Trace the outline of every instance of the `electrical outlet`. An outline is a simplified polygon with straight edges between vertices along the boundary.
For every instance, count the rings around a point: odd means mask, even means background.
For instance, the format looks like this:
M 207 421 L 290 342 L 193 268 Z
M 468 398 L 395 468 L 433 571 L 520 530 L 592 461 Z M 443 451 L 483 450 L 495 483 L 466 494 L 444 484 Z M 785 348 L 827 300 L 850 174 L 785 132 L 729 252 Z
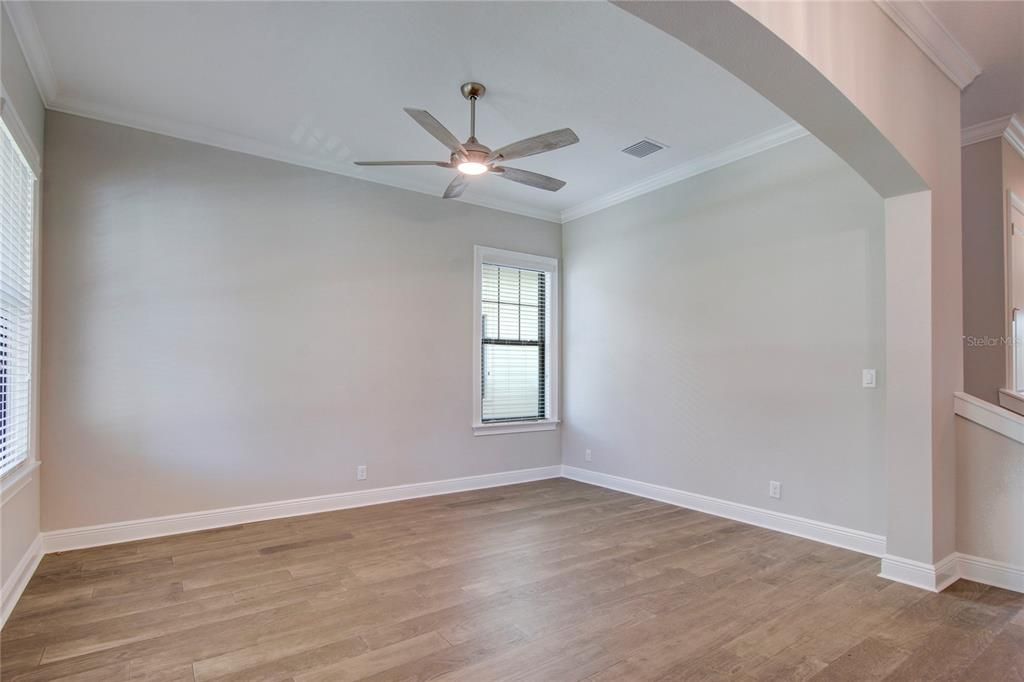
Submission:
M 877 374 L 875 369 L 862 369 L 862 387 L 867 388 L 876 388 L 877 384 Z
M 367 477 L 367 469 L 366 465 L 358 465 L 357 468 L 357 480 L 365 480 Z
M 585 461 L 590 462 L 592 461 L 592 452 L 590 449 L 586 449 L 585 454 Z
M 769 490 L 769 494 L 771 498 L 781 499 L 781 483 L 777 481 L 770 481 Z

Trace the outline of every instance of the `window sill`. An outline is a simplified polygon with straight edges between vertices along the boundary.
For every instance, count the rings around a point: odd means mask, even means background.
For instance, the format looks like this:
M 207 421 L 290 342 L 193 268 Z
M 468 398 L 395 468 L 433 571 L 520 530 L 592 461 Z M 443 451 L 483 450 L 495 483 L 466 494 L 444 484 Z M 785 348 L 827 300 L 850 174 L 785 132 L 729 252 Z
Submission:
M 40 465 L 40 460 L 33 460 L 24 462 L 5 474 L 0 481 L 0 505 L 3 505 L 11 499 L 29 483 L 33 478 L 33 474 Z
M 510 422 L 478 423 L 473 425 L 473 431 L 475 436 L 508 434 L 524 432 L 545 431 L 555 430 L 559 424 L 559 420 L 550 420 L 545 420 L 518 422 Z
M 1019 443 L 1024 444 L 1024 416 L 962 392 L 956 392 L 954 400 L 954 412 L 961 417 L 974 422 Z
M 999 389 L 999 405 L 1002 407 L 1018 414 L 1024 415 L 1024 394 L 1014 392 L 1007 389 Z

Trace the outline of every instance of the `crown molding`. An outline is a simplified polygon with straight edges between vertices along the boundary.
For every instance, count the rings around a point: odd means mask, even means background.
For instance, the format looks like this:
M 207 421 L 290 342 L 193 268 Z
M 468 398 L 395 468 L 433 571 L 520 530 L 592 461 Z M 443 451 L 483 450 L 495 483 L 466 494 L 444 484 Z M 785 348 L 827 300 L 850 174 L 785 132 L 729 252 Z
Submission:
M 1016 115 L 1011 116 L 1006 128 L 1001 136 L 1016 150 L 1016 152 L 1024 159 L 1024 122 Z
M 47 108 L 56 111 L 259 157 L 437 197 L 438 186 L 366 177 L 334 162 L 241 135 L 202 126 L 177 122 L 146 114 L 131 113 L 98 106 L 82 100 L 59 97 Z M 796 123 L 789 123 L 689 161 L 627 187 L 559 212 L 522 204 L 478 197 L 460 198 L 456 201 L 560 224 L 592 213 L 666 186 L 806 136 L 808 132 Z
M 120 110 L 95 104 L 79 98 L 60 96 L 54 71 L 36 22 L 30 1 L 12 2 L 6 1 L 2 4 L 7 11 L 38 89 L 47 109 L 268 159 L 437 197 L 438 186 L 368 177 L 336 162 L 250 137 L 205 126 L 183 123 L 144 113 Z M 795 123 L 789 123 L 689 161 L 621 189 L 561 211 L 544 209 L 520 203 L 477 197 L 460 197 L 456 201 L 555 223 L 564 223 L 644 194 L 805 136 L 808 132 Z
M 438 186 L 366 177 L 341 164 L 241 135 L 211 128 L 164 119 L 157 116 L 119 111 L 74 98 L 59 97 L 47 107 L 52 110 L 228 150 L 437 197 Z M 559 212 L 519 203 L 476 197 L 461 197 L 456 201 L 560 224 L 592 213 L 666 186 L 806 136 L 808 132 L 796 123 L 789 123 L 689 161 L 627 187 Z
M 1006 116 L 970 126 L 961 130 L 961 145 L 965 146 L 1001 137 L 1006 130 L 1010 123 L 1011 117 Z
M 9 18 L 33 79 L 44 105 L 48 107 L 56 99 L 58 90 L 56 76 L 40 33 L 34 15 L 31 2 L 26 1 L 10 2 L 2 2 Z
M 76 98 L 60 96 L 54 70 L 33 13 L 31 2 L 23 1 L 13 2 L 5 1 L 2 6 L 7 12 L 40 95 L 47 109 L 115 124 L 260 157 L 437 197 L 439 187 L 423 184 L 382 180 L 361 175 L 340 164 L 244 136 L 203 126 L 185 124 L 138 112 L 118 111 Z M 560 222 L 559 212 L 513 202 L 474 197 L 460 197 L 457 201 L 556 223 Z
M 875 0 L 878 6 L 938 67 L 962 91 L 981 73 L 981 68 L 968 52 L 964 49 L 922 0 Z
M 208 127 L 178 122 L 151 115 L 127 112 L 100 106 L 82 100 L 60 97 L 49 106 L 51 110 L 193 142 L 365 181 L 438 197 L 439 186 L 422 183 L 399 182 L 368 177 L 352 171 L 342 164 L 249 137 Z M 460 197 L 456 201 L 555 223 L 560 223 L 560 213 L 518 203 L 477 197 Z
M 777 127 L 714 152 L 695 158 L 629 186 L 562 211 L 561 222 L 565 223 L 629 200 L 633 198 L 762 152 L 803 137 L 810 133 L 794 122 Z
M 1018 115 L 1011 115 L 967 127 L 961 131 L 961 146 L 966 146 L 993 139 L 1001 138 L 1007 141 L 1022 158 L 1024 158 L 1024 122 Z

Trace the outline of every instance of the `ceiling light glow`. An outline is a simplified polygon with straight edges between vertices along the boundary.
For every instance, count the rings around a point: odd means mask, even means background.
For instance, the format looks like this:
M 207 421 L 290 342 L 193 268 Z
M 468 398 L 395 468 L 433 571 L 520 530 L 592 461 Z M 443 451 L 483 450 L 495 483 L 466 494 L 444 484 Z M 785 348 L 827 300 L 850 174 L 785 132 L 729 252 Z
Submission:
M 472 161 L 464 161 L 466 162 L 459 163 L 457 167 L 460 172 L 467 175 L 479 175 L 488 171 L 488 166 L 484 164 Z

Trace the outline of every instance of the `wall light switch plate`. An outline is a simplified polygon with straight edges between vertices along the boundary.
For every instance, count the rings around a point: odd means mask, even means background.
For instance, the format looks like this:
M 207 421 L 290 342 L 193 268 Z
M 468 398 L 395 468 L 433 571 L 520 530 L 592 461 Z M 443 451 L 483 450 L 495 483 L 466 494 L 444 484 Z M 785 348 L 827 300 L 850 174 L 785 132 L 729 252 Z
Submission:
M 877 385 L 877 374 L 875 369 L 862 369 L 862 387 L 867 388 L 875 388 Z

